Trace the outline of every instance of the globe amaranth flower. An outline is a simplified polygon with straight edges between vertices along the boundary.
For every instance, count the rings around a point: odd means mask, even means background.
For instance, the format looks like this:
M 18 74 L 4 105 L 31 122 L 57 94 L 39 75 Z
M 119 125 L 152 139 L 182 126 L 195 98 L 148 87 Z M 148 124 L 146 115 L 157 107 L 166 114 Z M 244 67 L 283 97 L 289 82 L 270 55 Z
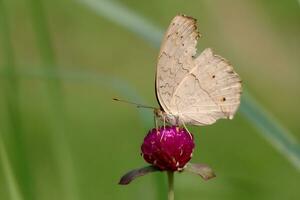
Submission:
M 161 170 L 174 171 L 181 171 L 185 166 L 192 156 L 193 150 L 195 146 L 192 135 L 186 129 L 173 126 L 167 126 L 165 127 L 161 127 L 157 129 L 153 129 L 148 132 L 141 147 L 142 155 L 145 160 L 149 163 Z
M 146 175 L 150 173 L 157 172 L 168 171 L 168 174 L 172 173 L 176 171 L 184 172 L 185 171 L 193 173 L 200 176 L 205 180 L 206 180 L 216 177 L 213 171 L 208 165 L 199 163 L 195 164 L 189 162 L 192 156 L 193 151 L 195 146 L 193 138 L 193 135 L 189 133 L 186 129 L 174 126 L 164 126 L 159 128 L 155 128 L 149 131 L 145 137 L 141 149 L 143 158 L 152 165 L 131 170 L 121 177 L 119 184 L 126 185 L 137 178 Z

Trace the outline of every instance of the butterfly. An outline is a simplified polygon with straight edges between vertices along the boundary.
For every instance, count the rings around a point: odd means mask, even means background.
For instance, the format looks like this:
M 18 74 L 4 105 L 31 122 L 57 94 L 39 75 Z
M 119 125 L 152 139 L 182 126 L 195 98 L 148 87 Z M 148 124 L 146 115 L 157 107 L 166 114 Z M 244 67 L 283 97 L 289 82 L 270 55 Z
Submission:
M 183 125 L 188 124 L 201 126 L 213 124 L 219 119 L 223 118 L 232 119 L 236 112 L 240 104 L 240 99 L 242 90 L 240 77 L 234 70 L 227 60 L 213 53 L 212 49 L 206 48 L 200 55 L 196 56 L 196 50 L 197 41 L 201 34 L 198 31 L 196 19 L 183 15 L 177 15 L 172 20 L 164 36 L 158 58 L 155 85 L 156 95 L 160 108 L 154 110 L 156 117 L 172 125 Z

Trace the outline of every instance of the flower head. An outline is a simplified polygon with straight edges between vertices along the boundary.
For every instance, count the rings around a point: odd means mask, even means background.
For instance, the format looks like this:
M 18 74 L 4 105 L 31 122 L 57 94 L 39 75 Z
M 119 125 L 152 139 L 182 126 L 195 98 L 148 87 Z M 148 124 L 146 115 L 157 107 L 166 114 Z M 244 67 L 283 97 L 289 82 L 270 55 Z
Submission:
M 174 126 L 171 127 L 167 126 L 165 127 L 161 127 L 157 129 L 153 129 L 148 132 L 141 147 L 142 155 L 145 160 L 149 163 L 157 167 L 162 170 L 179 171 L 183 169 L 187 162 L 191 159 L 193 150 L 195 146 L 192 135 L 185 129 Z

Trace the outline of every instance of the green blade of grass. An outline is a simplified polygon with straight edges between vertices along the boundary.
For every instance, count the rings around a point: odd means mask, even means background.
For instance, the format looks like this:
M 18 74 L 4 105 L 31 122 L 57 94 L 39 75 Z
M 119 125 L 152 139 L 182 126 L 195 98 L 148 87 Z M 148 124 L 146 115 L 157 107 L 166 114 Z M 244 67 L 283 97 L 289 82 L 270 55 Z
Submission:
M 134 88 L 125 81 L 124 82 L 121 78 L 113 77 L 107 74 L 99 74 L 99 72 L 95 73 L 91 72 L 87 72 L 80 70 L 60 70 L 58 71 L 50 69 L 47 70 L 43 69 L 39 70 L 26 67 L 26 69 L 17 71 L 18 76 L 25 78 L 34 79 L 38 79 L 42 81 L 47 80 L 59 79 L 65 82 L 85 83 L 97 85 L 101 87 L 111 88 L 113 90 L 117 91 L 121 96 L 130 101 L 135 101 L 147 105 L 145 101 L 138 93 Z M 152 112 L 145 112 L 144 110 L 138 109 L 139 114 L 142 121 L 146 129 L 150 129 L 149 128 L 152 123 L 153 125 Z M 0 71 L 0 75 L 5 76 L 5 73 Z M 67 67 L 70 68 L 81 68 L 79 67 Z
M 300 171 L 300 156 L 299 143 L 294 139 L 286 128 L 285 128 L 277 121 L 267 113 L 263 107 L 255 103 L 254 99 L 250 96 L 248 92 L 246 92 L 242 99 L 240 111 L 252 125 L 258 129 L 260 134 L 278 150 L 283 155 Z M 160 38 L 162 38 L 162 32 L 159 28 L 155 28 L 150 22 L 149 24 L 147 20 L 140 16 L 132 10 L 121 5 L 121 4 L 114 1 L 110 1 L 104 0 L 100 1 L 92 0 L 77 0 L 82 4 L 94 11 L 99 15 L 104 17 L 119 25 L 136 34 L 140 37 L 149 42 L 154 46 L 158 47 L 160 42 Z M 149 32 L 154 29 L 156 31 Z M 125 16 L 131 16 L 130 18 Z
M 19 190 L 18 184 L 17 184 L 15 176 L 12 169 L 13 169 L 12 165 L 10 164 L 9 157 L 7 153 L 5 145 L 4 145 L 2 133 L 0 131 L 0 160 L 3 168 L 4 174 L 5 182 L 7 185 L 8 190 L 9 194 L 11 200 L 23 200 L 23 198 Z
M 8 123 L 9 133 L 7 137 L 10 142 L 10 155 L 13 161 L 13 165 L 10 165 L 11 169 L 6 169 L 11 171 L 14 170 L 21 190 L 22 196 L 26 199 L 34 199 L 34 195 L 33 190 L 34 184 L 31 173 L 30 168 L 30 164 L 27 157 L 27 153 L 24 142 L 24 133 L 22 130 L 21 113 L 19 103 L 19 81 L 16 72 L 15 58 L 13 50 L 9 23 L 9 19 L 5 3 L 1 0 L 0 1 L 0 23 L 1 43 L 3 46 L 3 51 L 4 69 L 6 76 L 4 82 L 4 95 L 6 103 Z M 15 192 L 14 184 L 9 184 L 8 186 L 10 191 Z M 17 194 L 13 194 L 13 196 L 21 196 Z
M 62 86 L 60 79 L 49 79 L 45 81 L 45 86 L 47 90 L 51 109 L 50 110 L 50 120 L 53 130 L 51 135 L 54 154 L 56 157 L 57 166 L 61 177 L 62 185 L 65 195 L 64 199 L 73 200 L 79 199 L 79 189 L 77 186 L 77 180 L 72 157 L 69 145 L 67 139 L 67 133 L 69 132 L 66 120 L 64 101 L 63 95 Z M 31 13 L 33 25 L 33 29 L 34 29 L 41 58 L 42 62 L 42 66 L 46 72 L 49 68 L 55 72 L 59 70 L 55 64 L 55 53 L 52 47 L 51 38 L 47 23 L 46 14 L 41 0 L 26 0 Z
M 117 23 L 127 29 L 133 32 L 138 36 L 143 38 L 143 39 L 149 41 L 150 45 L 154 45 L 155 47 L 159 47 L 159 44 L 162 37 L 163 32 L 154 25 L 149 21 L 141 17 L 130 10 L 121 4 L 116 3 L 112 0 L 112 1 L 103 0 L 97 1 L 99 0 L 80 0 L 78 1 L 86 5 L 97 13 L 111 20 L 112 21 Z
M 300 171 L 300 148 L 299 144 L 293 135 L 284 127 L 273 117 L 245 90 L 242 97 L 242 102 L 240 110 L 247 119 L 253 124 L 256 129 L 258 129 L 262 136 L 268 141 L 279 151 Z

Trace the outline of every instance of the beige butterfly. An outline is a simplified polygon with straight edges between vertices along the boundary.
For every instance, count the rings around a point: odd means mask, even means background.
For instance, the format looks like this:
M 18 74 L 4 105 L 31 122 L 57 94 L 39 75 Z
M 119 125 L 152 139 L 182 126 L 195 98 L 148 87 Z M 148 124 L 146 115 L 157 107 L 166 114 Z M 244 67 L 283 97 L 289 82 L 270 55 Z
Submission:
M 158 58 L 156 77 L 156 93 L 160 108 L 155 110 L 156 116 L 172 125 L 183 125 L 187 124 L 198 125 L 206 125 L 213 124 L 217 119 L 226 118 L 232 119 L 240 104 L 241 88 L 241 81 L 238 74 L 234 71 L 231 65 L 222 57 L 214 54 L 210 48 L 205 49 L 200 55 L 195 57 L 197 41 L 200 35 L 197 29 L 196 20 L 191 17 L 181 15 L 177 15 L 171 22 L 163 40 Z

